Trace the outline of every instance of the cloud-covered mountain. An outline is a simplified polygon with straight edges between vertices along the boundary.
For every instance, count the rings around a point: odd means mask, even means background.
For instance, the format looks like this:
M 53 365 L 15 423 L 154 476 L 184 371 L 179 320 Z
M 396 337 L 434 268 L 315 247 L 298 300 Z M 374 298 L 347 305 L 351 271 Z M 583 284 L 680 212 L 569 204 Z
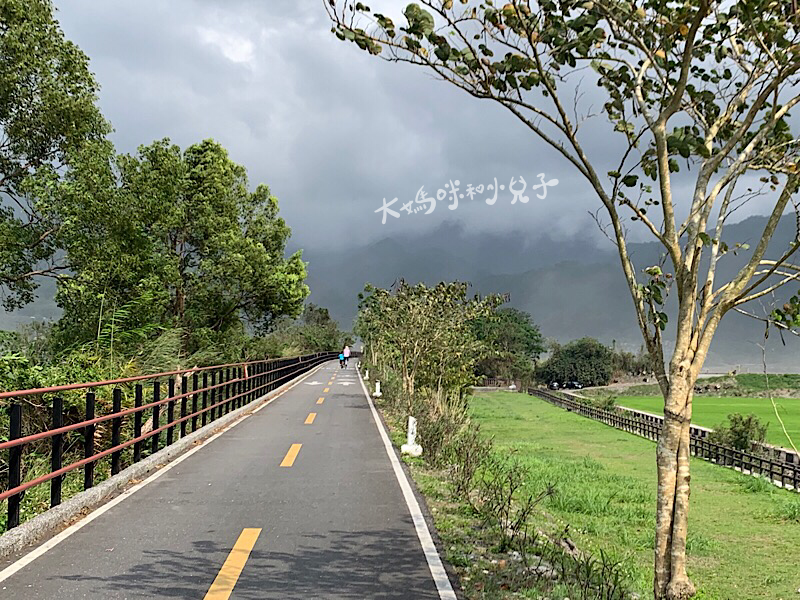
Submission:
M 552 239 L 538 232 L 518 231 L 506 234 L 474 233 L 458 225 L 444 225 L 430 234 L 398 236 L 343 249 L 307 248 L 303 256 L 309 263 L 309 282 L 314 302 L 326 306 L 344 326 L 349 326 L 356 312 L 357 296 L 366 281 L 385 288 L 399 278 L 432 284 L 442 280 L 464 280 L 472 282 L 475 293 L 509 292 L 511 296 L 510 304 L 531 313 L 546 336 L 564 341 L 588 335 L 635 351 L 641 346 L 641 337 L 635 322 L 632 302 L 624 282 L 617 254 L 610 242 L 597 242 L 594 232 L 568 239 Z M 763 343 L 764 329 L 762 323 L 732 312 L 725 317 L 708 357 L 707 369 L 756 371 L 761 368 L 761 351 L 756 344 Z M 788 334 L 785 347 L 776 331 L 770 334 L 768 359 L 771 370 L 800 371 L 800 340 Z M 728 226 L 724 238 L 732 248 L 736 242 L 755 244 L 766 219 L 762 217 L 753 217 Z M 639 269 L 659 263 L 662 254 L 657 243 L 638 243 L 629 247 Z M 794 217 L 786 217 L 782 221 L 770 247 L 770 254 L 775 257 L 795 236 Z M 719 281 L 729 277 L 747 260 L 747 252 L 729 252 L 718 266 Z M 759 305 L 752 310 L 763 311 Z
M 475 293 L 510 293 L 512 305 L 530 313 L 545 335 L 563 341 L 588 336 L 635 351 L 642 343 L 615 249 L 607 240 L 598 241 L 595 230 L 570 238 L 551 238 L 537 231 L 516 231 L 504 234 L 471 231 L 462 225 L 449 223 L 428 234 L 398 235 L 360 245 L 355 239 L 343 248 L 340 240 L 333 249 L 315 245 L 304 249 L 304 258 L 309 264 L 308 282 L 312 291 L 311 300 L 330 309 L 332 315 L 345 327 L 350 327 L 357 310 L 357 296 L 367 282 L 386 288 L 399 278 L 433 284 L 442 280 L 471 281 Z M 760 322 L 733 313 L 726 316 L 707 359 L 707 369 L 756 371 L 761 369 L 761 351 L 757 345 L 763 342 L 764 328 Z M 34 318 L 57 318 L 58 310 L 52 300 L 55 289 L 51 282 L 44 282 L 39 291 L 40 300 L 20 311 L 9 313 L 0 312 L 0 329 L 13 328 Z M 800 372 L 800 339 L 787 334 L 784 346 L 777 332 L 772 331 L 769 340 L 768 362 L 771 370 Z M 755 244 L 765 221 L 764 217 L 752 217 L 726 228 L 725 239 L 732 248 L 734 242 Z M 660 262 L 660 245 L 653 243 L 640 243 L 629 246 L 637 267 L 641 269 Z M 770 254 L 775 257 L 795 236 L 795 220 L 787 216 L 782 221 L 770 247 Z M 719 265 L 719 281 L 729 277 L 746 261 L 747 252 L 736 255 L 729 253 Z M 786 289 L 795 292 L 797 285 Z M 759 305 L 752 310 L 763 311 Z

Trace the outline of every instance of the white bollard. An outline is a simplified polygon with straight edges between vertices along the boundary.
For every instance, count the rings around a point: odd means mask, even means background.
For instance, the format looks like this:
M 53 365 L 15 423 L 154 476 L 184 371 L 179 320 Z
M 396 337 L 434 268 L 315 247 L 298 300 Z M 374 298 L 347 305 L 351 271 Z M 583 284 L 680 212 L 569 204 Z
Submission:
M 372 395 L 374 396 L 372 397 L 380 398 L 382 395 L 380 388 L 380 381 L 376 381 L 376 385 L 375 390 Z
M 369 380 L 369 370 L 367 369 L 366 368 L 364 378 L 365 380 Z
M 416 443 L 417 423 L 416 419 L 410 415 L 408 422 L 407 443 L 401 446 L 401 453 L 410 455 L 416 457 L 420 456 L 422 453 L 422 447 Z

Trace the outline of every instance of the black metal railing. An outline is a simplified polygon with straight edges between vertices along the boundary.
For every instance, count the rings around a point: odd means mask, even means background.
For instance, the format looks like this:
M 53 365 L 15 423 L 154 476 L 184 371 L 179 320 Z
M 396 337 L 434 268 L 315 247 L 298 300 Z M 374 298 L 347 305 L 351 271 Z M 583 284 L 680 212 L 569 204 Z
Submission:
M 744 473 L 763 476 L 779 486 L 800 491 L 800 463 L 777 460 L 769 456 L 764 456 L 734 449 L 709 441 L 706 430 L 693 428 L 690 432 L 690 451 L 693 456 L 720 465 L 736 469 Z M 619 429 L 656 441 L 660 438 L 664 418 L 653 415 L 645 415 L 624 410 L 612 411 L 590 405 L 562 395 L 534 388 L 528 388 L 527 393 L 543 399 L 552 404 Z
M 202 367 L 110 380 L 0 393 L 0 403 L 7 403 L 8 432 L 0 432 L 0 451 L 7 451 L 8 461 L 7 477 L 0 481 L 0 501 L 7 501 L 6 530 L 18 526 L 26 492 L 49 481 L 50 487 L 49 507 L 61 504 L 64 478 L 71 472 L 83 469 L 83 490 L 93 487 L 97 479 L 95 467 L 102 458 L 109 475 L 114 475 L 130 464 L 135 463 L 231 412 L 274 390 L 293 378 L 336 356 L 333 352 L 285 358 Z M 26 457 L 35 457 L 49 456 L 49 470 L 36 476 L 35 469 L 26 469 Z M 42 406 L 50 408 L 48 419 L 43 418 Z

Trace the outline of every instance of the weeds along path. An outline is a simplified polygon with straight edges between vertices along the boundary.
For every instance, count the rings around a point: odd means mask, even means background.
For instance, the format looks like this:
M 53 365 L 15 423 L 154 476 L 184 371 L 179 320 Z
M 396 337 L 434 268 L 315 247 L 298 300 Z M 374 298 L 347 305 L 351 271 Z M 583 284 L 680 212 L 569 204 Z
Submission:
M 651 589 L 656 478 L 654 443 L 571 413 L 524 394 L 495 392 L 478 395 L 472 402 L 472 413 L 486 435 L 494 436 L 496 448 L 517 447 L 520 457 L 531 466 L 531 492 L 550 484 L 555 484 L 558 493 L 544 501 L 544 509 L 552 516 L 568 524 L 578 546 L 598 553 L 601 549 L 624 563 L 643 593 Z M 800 495 L 717 466 L 692 458 L 692 506 L 690 514 L 689 570 L 706 600 L 791 598 L 800 586 L 800 575 L 796 561 L 800 532 Z

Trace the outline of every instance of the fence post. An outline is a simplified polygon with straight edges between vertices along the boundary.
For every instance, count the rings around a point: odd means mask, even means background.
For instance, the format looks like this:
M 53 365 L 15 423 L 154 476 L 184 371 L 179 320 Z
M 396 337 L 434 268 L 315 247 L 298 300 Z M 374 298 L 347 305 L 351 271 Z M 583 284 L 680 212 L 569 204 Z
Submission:
M 51 472 L 55 472 L 62 468 L 63 434 L 57 434 L 52 437 L 51 464 Z M 63 476 L 57 476 L 50 480 L 50 504 L 51 508 L 60 504 L 62 496 L 62 486 Z M 53 398 L 52 413 L 52 429 L 57 429 L 63 426 L 63 400 L 59 397 Z
M 9 490 L 18 487 L 21 483 L 21 468 L 22 446 L 16 446 L 9 449 Z M 9 440 L 13 440 L 22 437 L 22 406 L 18 403 L 13 401 L 9 408 L 10 428 Z M 8 498 L 8 509 L 7 530 L 19 525 L 20 513 L 21 494 L 17 494 Z
M 122 418 L 118 416 L 112 420 L 112 437 L 111 444 L 113 448 L 120 444 L 120 440 L 121 424 Z M 120 472 L 120 466 L 121 450 L 115 450 L 111 456 L 111 474 L 114 475 Z M 118 387 L 113 390 L 112 411 L 118 414 L 121 410 L 121 402 L 122 390 Z
M 160 428 L 160 405 L 156 403 L 161 402 L 160 401 L 160 391 L 161 387 L 159 381 L 155 381 L 153 385 L 153 402 L 155 403 L 152 414 L 152 432 Z M 156 433 L 152 436 L 151 449 L 151 454 L 155 454 L 158 450 L 160 433 Z
M 142 411 L 138 411 L 134 413 L 134 438 L 140 437 L 142 433 Z M 136 384 L 135 391 L 134 404 L 135 408 L 140 408 L 142 405 L 142 395 L 143 389 L 141 384 Z M 138 441 L 134 443 L 133 454 L 133 459 L 134 463 L 141 461 L 142 441 Z
M 94 454 L 94 443 L 95 425 L 91 424 L 84 427 L 84 459 L 91 458 Z M 90 420 L 95 418 L 95 396 L 94 392 L 86 392 L 86 400 L 85 419 Z M 89 462 L 84 467 L 84 490 L 90 489 L 93 485 L 94 466 L 94 462 Z
M 245 403 L 245 385 L 244 376 L 245 370 L 243 366 L 237 367 L 239 381 L 237 385 L 238 391 L 238 407 L 241 408 Z
M 192 420 L 192 432 L 196 431 L 197 427 L 198 419 L 197 415 L 198 405 L 198 375 L 195 371 L 192 376 L 192 381 L 194 394 L 192 396 L 192 411 L 193 415 Z
M 231 371 L 230 367 L 226 367 L 225 372 L 225 402 L 223 406 L 225 410 L 224 414 L 228 414 L 231 409 L 231 395 L 232 397 L 231 388 Z
M 181 410 L 180 437 L 182 438 L 186 436 L 187 422 L 184 418 L 187 414 L 187 409 L 188 397 L 185 395 L 188 391 L 188 377 L 183 374 L 181 381 Z
M 211 377 L 211 382 L 210 403 L 212 408 L 210 410 L 210 421 L 214 422 L 215 416 L 215 410 L 214 406 L 216 402 L 217 395 L 216 382 L 217 376 L 216 378 L 217 372 L 212 370 Z
M 202 386 L 204 390 L 202 393 L 202 406 L 203 410 L 201 422 L 204 427 L 207 423 L 207 417 L 208 413 L 205 409 L 207 408 L 208 394 L 208 390 L 206 389 L 208 386 L 208 373 L 204 370 L 202 378 Z
M 173 442 L 174 430 L 174 411 L 175 403 L 174 399 L 175 393 L 175 381 L 174 377 L 170 377 L 168 381 L 168 390 L 167 417 L 167 438 L 166 443 L 169 447 Z

